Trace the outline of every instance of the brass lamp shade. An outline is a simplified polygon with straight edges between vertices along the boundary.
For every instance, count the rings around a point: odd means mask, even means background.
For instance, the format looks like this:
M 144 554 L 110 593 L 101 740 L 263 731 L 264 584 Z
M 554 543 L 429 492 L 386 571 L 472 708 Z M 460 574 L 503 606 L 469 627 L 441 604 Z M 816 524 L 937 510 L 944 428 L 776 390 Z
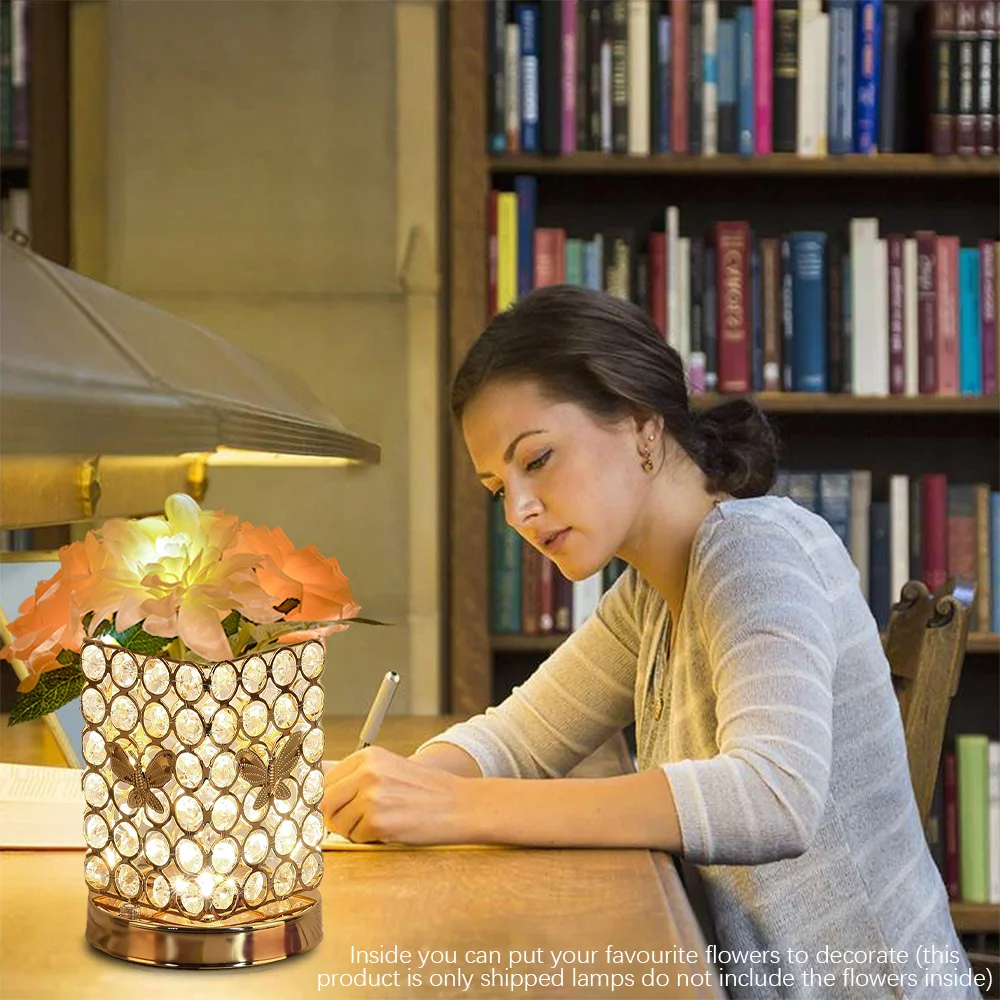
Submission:
M 264 362 L 220 336 L 46 260 L 8 238 L 0 239 L 0 379 L 0 449 L 4 455 L 176 455 L 229 449 L 303 457 L 314 456 L 378 463 L 380 447 L 348 431 L 293 372 Z

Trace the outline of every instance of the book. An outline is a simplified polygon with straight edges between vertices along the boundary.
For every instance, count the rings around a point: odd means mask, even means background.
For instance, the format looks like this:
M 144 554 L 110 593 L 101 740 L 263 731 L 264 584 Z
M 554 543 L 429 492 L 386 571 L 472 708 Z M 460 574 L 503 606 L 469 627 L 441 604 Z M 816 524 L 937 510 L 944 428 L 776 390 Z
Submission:
M 83 770 L 75 768 L 4 763 L 0 765 L 0 848 L 7 850 L 85 849 L 83 823 L 86 804 L 82 790 Z

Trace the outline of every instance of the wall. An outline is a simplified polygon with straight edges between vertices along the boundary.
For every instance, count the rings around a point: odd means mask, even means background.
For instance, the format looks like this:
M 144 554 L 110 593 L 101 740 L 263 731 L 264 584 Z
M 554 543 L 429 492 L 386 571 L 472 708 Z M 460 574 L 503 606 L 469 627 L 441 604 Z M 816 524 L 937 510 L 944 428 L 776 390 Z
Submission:
M 328 714 L 364 712 L 385 669 L 398 669 L 405 677 L 393 711 L 435 712 L 440 708 L 439 463 L 439 342 L 437 204 L 437 5 L 429 2 L 377 3 L 360 0 L 231 0 L 227 3 L 87 2 L 74 5 L 73 153 L 74 263 L 78 269 L 223 335 L 277 363 L 293 366 L 345 425 L 384 448 L 379 467 L 331 470 L 213 470 L 206 502 L 258 523 L 281 524 L 296 545 L 314 544 L 339 559 L 364 614 L 396 623 L 390 630 L 356 626 L 331 638 L 327 690 Z

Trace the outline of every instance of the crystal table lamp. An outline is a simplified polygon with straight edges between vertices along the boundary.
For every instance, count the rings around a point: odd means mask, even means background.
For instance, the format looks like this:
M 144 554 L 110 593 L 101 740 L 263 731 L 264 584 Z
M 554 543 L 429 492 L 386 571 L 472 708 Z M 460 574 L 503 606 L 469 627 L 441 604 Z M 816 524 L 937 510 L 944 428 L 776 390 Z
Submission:
M 230 967 L 268 963 L 313 948 L 322 938 L 321 907 L 316 889 L 322 877 L 324 823 L 319 807 L 323 794 L 323 644 L 314 640 L 211 664 L 176 661 L 87 640 L 80 658 L 86 682 L 82 693 L 86 860 L 85 878 L 89 888 L 87 940 L 98 949 L 118 958 L 150 965 L 197 968 Z

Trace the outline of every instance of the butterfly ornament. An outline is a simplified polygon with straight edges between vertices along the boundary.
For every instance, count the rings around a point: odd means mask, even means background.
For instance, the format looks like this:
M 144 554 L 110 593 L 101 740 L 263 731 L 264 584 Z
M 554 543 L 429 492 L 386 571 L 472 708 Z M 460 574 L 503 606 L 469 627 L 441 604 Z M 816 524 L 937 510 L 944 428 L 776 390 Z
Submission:
M 240 751 L 237 755 L 237 760 L 240 776 L 250 784 L 251 788 L 258 788 L 252 807 L 257 812 L 276 799 L 283 801 L 291 798 L 293 791 L 285 779 L 289 777 L 296 763 L 304 737 L 304 732 L 300 730 L 291 734 L 280 751 L 273 758 L 269 764 L 265 764 L 256 752 L 248 748 Z
M 110 767 L 116 778 L 132 786 L 127 798 L 127 807 L 136 811 L 142 807 L 156 813 L 163 813 L 163 808 L 153 795 L 153 790 L 162 788 L 173 776 L 176 757 L 172 751 L 161 749 L 151 759 L 144 770 L 139 763 L 134 763 L 128 753 L 118 743 L 112 743 L 109 747 Z

